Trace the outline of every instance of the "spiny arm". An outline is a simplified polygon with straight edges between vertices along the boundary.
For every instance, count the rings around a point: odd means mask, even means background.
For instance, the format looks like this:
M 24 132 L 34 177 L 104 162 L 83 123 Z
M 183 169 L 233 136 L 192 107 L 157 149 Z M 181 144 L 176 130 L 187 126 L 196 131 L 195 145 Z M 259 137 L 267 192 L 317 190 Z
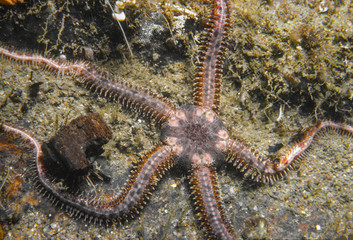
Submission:
M 36 174 L 35 175 L 36 186 L 42 194 L 48 197 L 54 204 L 59 206 L 66 211 L 72 217 L 81 218 L 89 222 L 110 224 L 114 222 L 120 222 L 134 215 L 143 207 L 151 192 L 164 173 L 173 165 L 173 154 L 168 146 L 159 145 L 144 157 L 139 163 L 135 165 L 130 174 L 129 180 L 126 183 L 123 190 L 118 196 L 108 197 L 108 199 L 102 199 L 98 197 L 89 197 L 82 194 L 78 196 L 74 196 L 69 192 L 58 189 L 47 176 L 42 162 L 43 158 L 38 158 L 34 166 Z
M 79 81 L 84 84 L 87 89 L 98 93 L 104 97 L 108 97 L 117 100 L 127 108 L 159 123 L 163 123 L 173 111 L 174 108 L 170 102 L 156 94 L 140 89 L 122 81 L 109 79 L 106 75 L 92 67 L 88 64 L 83 62 L 75 62 L 73 63 L 66 61 L 61 62 L 51 58 L 44 57 L 38 54 L 21 53 L 9 50 L 0 45 L 0 55 L 15 62 L 33 66 L 37 66 L 47 71 L 70 76 L 78 77 Z
M 59 206 L 66 211 L 70 216 L 83 219 L 90 222 L 109 224 L 113 222 L 120 222 L 129 217 L 137 213 L 144 205 L 154 187 L 164 174 L 174 163 L 174 155 L 169 147 L 161 144 L 156 147 L 151 151 L 135 163 L 134 167 L 131 171 L 130 176 L 119 196 L 111 196 L 106 199 L 102 199 L 96 196 L 87 196 L 82 192 L 78 197 L 66 190 L 61 189 L 53 183 L 52 179 L 47 173 L 45 166 L 45 158 L 41 147 L 41 143 L 33 137 L 20 129 L 3 124 L 0 124 L 0 131 L 19 136 L 25 141 L 32 145 L 34 152 L 34 160 L 31 165 L 35 185 L 42 194 L 47 197 L 55 205 Z
M 214 0 L 212 10 L 213 11 L 208 23 L 208 27 L 202 35 L 201 44 L 199 49 L 199 53 L 196 71 L 196 75 L 194 79 L 194 105 L 203 106 L 211 109 L 217 112 L 219 108 L 220 100 L 221 86 L 223 67 L 223 62 L 228 29 L 229 29 L 229 6 L 227 0 Z
M 339 123 L 331 121 L 322 121 L 311 127 L 305 132 L 301 140 L 294 143 L 284 150 L 283 154 L 282 154 L 277 157 L 267 157 L 250 147 L 246 144 L 236 139 L 228 141 L 228 155 L 227 160 L 247 175 L 248 175 L 253 179 L 257 181 L 268 182 L 273 182 L 283 177 L 284 176 L 306 157 L 310 150 L 310 149 L 321 136 L 331 131 L 334 131 L 343 135 L 347 135 L 349 137 L 353 137 L 353 126 L 349 124 Z
M 125 107 L 145 117 L 155 121 L 158 123 L 162 123 L 167 120 L 174 110 L 174 108 L 170 102 L 157 95 L 146 90 L 139 89 L 131 84 L 120 81 L 114 81 L 109 79 L 103 75 L 91 68 L 84 68 L 79 76 L 83 84 L 91 91 L 99 94 L 104 97 L 119 101 Z
M 231 226 L 225 215 L 221 202 L 220 193 L 217 178 L 214 167 L 200 166 L 195 166 L 190 172 L 190 183 L 195 202 L 195 205 L 199 212 L 198 217 L 201 222 L 204 229 L 208 234 L 208 239 L 217 239 L 222 240 L 229 239 L 229 240 L 234 238 Z

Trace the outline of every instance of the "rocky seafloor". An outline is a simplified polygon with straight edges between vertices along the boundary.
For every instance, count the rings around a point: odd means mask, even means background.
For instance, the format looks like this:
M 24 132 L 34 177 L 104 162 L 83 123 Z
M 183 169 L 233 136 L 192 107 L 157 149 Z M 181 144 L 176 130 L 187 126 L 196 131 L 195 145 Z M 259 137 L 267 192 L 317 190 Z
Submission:
M 285 147 L 296 133 L 320 119 L 352 120 L 352 82 L 353 2 L 345 1 L 237 1 L 231 0 L 231 26 L 225 63 L 220 111 L 220 116 L 231 134 L 247 141 L 265 154 L 275 154 L 281 146 Z M 208 15 L 206 3 L 190 1 L 139 1 L 134 5 L 125 7 L 126 20 L 122 25 L 134 56 L 131 56 L 118 24 L 111 16 L 111 10 L 101 1 L 27 1 L 12 7 L 0 6 L 0 41 L 2 46 L 29 52 L 38 52 L 57 58 L 65 56 L 69 60 L 84 59 L 115 76 L 140 87 L 145 87 L 181 106 L 192 102 L 192 81 L 198 41 Z M 353 239 L 353 167 L 351 139 L 335 133 L 321 138 L 303 163 L 280 181 L 270 184 L 257 184 L 243 177 L 239 171 L 225 163 L 217 169 L 225 210 L 237 234 L 243 238 L 254 239 Z M 153 192 L 145 208 L 133 219 L 120 226 L 106 227 L 87 223 L 69 217 L 39 194 L 33 186 L 28 165 L 32 158 L 30 147 L 18 139 L 8 140 L 8 136 L 0 135 L 1 170 L 0 181 L 0 239 L 203 239 L 203 233 L 197 222 L 184 167 L 176 166 L 166 173 Z M 159 141 L 159 127 L 150 122 L 123 109 L 118 104 L 90 93 L 72 78 L 49 73 L 34 67 L 23 66 L 0 58 L 0 122 L 24 129 L 44 142 L 55 134 L 60 127 L 78 116 L 97 111 L 113 130 L 113 138 L 105 147 L 106 162 L 101 165 L 113 179 L 113 189 L 118 193 L 128 176 L 132 160 L 152 148 Z

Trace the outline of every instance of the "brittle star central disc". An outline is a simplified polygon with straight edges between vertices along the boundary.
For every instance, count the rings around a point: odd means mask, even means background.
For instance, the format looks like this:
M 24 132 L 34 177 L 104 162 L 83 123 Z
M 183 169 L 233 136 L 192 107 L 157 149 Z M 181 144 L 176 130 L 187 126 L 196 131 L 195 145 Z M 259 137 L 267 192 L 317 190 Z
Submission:
M 190 162 L 194 165 L 204 164 L 208 165 L 215 161 L 223 158 L 229 136 L 226 128 L 215 112 L 207 108 L 191 105 L 187 105 L 177 110 L 176 110 L 174 115 L 167 122 L 163 124 L 161 131 L 161 137 L 163 142 L 172 147 L 173 150 L 180 159 Z

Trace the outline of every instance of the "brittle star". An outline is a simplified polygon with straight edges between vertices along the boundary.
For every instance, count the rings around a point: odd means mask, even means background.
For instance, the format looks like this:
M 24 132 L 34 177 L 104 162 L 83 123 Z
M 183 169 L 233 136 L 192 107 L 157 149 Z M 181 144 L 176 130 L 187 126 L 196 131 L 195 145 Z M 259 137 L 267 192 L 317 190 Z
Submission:
M 10 126 L 3 124 L 2 129 L 19 135 L 30 142 L 36 150 L 35 163 L 35 176 L 36 184 L 40 191 L 51 199 L 53 203 L 63 207 L 72 217 L 79 217 L 90 222 L 104 223 L 108 224 L 121 221 L 134 215 L 143 207 L 151 191 L 167 170 L 177 163 L 181 164 L 190 169 L 189 174 L 190 184 L 192 191 L 194 204 L 198 212 L 198 218 L 202 224 L 206 236 L 211 239 L 234 239 L 235 235 L 231 224 L 225 215 L 222 205 L 220 191 L 217 180 L 216 165 L 223 161 L 228 161 L 255 181 L 266 182 L 273 182 L 281 178 L 305 157 L 317 139 L 331 130 L 352 137 L 353 131 L 352 125 L 330 121 L 322 121 L 311 127 L 305 132 L 300 140 L 287 147 L 279 157 L 267 157 L 245 143 L 231 136 L 221 120 L 218 116 L 220 100 L 223 60 L 223 56 L 226 49 L 227 33 L 229 25 L 229 8 L 227 0 L 214 0 L 212 7 L 212 13 L 201 43 L 194 84 L 194 100 L 192 105 L 183 106 L 178 108 L 165 99 L 157 95 L 137 88 L 120 80 L 111 80 L 93 67 L 83 62 L 61 62 L 35 54 L 23 54 L 0 47 L 0 55 L 11 60 L 24 64 L 37 65 L 46 70 L 76 77 L 90 90 L 103 96 L 120 102 L 128 109 L 156 122 L 161 128 L 161 142 L 150 151 L 135 165 L 123 190 L 118 196 L 114 196 L 108 201 L 101 201 L 98 197 L 76 196 L 69 192 L 58 190 L 48 177 L 43 162 L 43 155 L 40 143 L 29 135 Z

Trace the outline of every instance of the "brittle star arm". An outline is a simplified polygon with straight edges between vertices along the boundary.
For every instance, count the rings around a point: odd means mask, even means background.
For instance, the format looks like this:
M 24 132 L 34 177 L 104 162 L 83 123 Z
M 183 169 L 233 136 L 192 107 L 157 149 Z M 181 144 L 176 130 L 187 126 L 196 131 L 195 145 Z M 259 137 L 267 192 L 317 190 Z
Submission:
M 281 178 L 294 168 L 293 167 L 304 159 L 310 151 L 311 148 L 320 137 L 328 133 L 333 131 L 343 135 L 346 135 L 351 138 L 353 137 L 353 126 L 350 124 L 338 123 L 331 121 L 322 121 L 311 127 L 305 131 L 301 140 L 295 142 L 285 149 L 279 156 L 271 157 L 267 157 L 246 144 L 236 139 L 230 140 L 228 143 L 228 149 L 227 151 L 228 155 L 227 160 L 247 175 L 250 175 L 251 178 L 257 181 L 268 182 L 273 182 Z
M 159 145 L 136 163 L 131 171 L 129 178 L 119 195 L 102 200 L 99 196 L 89 197 L 82 194 L 78 196 L 74 196 L 66 191 L 62 191 L 55 187 L 45 173 L 42 158 L 36 159 L 36 170 L 37 176 L 35 176 L 37 186 L 40 192 L 47 196 L 55 204 L 66 210 L 71 217 L 82 218 L 86 221 L 103 224 L 101 223 L 109 224 L 121 221 L 135 215 L 144 205 L 154 187 L 164 174 L 174 163 L 174 159 L 173 154 L 169 147 L 164 145 Z
M 111 98 L 117 100 L 130 110 L 159 123 L 163 123 L 173 111 L 174 107 L 170 102 L 158 95 L 142 89 L 135 87 L 130 84 L 123 81 L 110 79 L 103 73 L 86 63 L 82 62 L 76 62 L 72 63 L 67 61 L 61 62 L 55 60 L 51 58 L 44 57 L 38 54 L 25 54 L 8 50 L 0 46 L 0 55 L 15 62 L 26 64 L 33 66 L 38 66 L 45 70 L 56 73 L 71 76 L 78 77 L 78 80 L 85 85 L 85 87 L 93 92 L 96 92 L 102 96 Z
M 223 62 L 227 36 L 229 25 L 229 13 L 227 0 L 218 0 L 213 2 L 212 13 L 209 19 L 207 28 L 202 35 L 200 48 L 199 49 L 199 56 L 197 62 L 196 74 L 194 80 L 194 105 L 202 106 L 213 110 L 217 112 L 219 108 L 220 101 L 221 85 L 223 69 Z
M 199 211 L 198 216 L 201 223 L 205 231 L 208 235 L 207 237 L 210 239 L 233 239 L 233 232 L 230 224 L 224 213 L 224 211 L 221 203 L 220 192 L 217 179 L 216 171 L 215 167 L 211 166 L 195 166 L 190 172 L 190 183 L 192 191 L 195 201 L 195 205 L 198 211 Z
M 130 176 L 123 189 L 118 196 L 108 198 L 103 200 L 98 197 L 89 197 L 82 194 L 75 196 L 67 191 L 58 188 L 48 176 L 45 169 L 43 160 L 44 160 L 40 142 L 22 130 L 4 124 L 0 124 L 0 130 L 11 134 L 20 136 L 25 141 L 32 145 L 34 152 L 34 160 L 31 165 L 32 171 L 36 186 L 42 194 L 48 197 L 54 204 L 59 206 L 68 212 L 72 217 L 82 218 L 87 221 L 92 222 L 106 223 L 119 222 L 137 213 L 144 205 L 150 193 L 166 171 L 174 164 L 174 156 L 169 146 L 160 144 L 142 158 L 136 163 L 131 171 Z

